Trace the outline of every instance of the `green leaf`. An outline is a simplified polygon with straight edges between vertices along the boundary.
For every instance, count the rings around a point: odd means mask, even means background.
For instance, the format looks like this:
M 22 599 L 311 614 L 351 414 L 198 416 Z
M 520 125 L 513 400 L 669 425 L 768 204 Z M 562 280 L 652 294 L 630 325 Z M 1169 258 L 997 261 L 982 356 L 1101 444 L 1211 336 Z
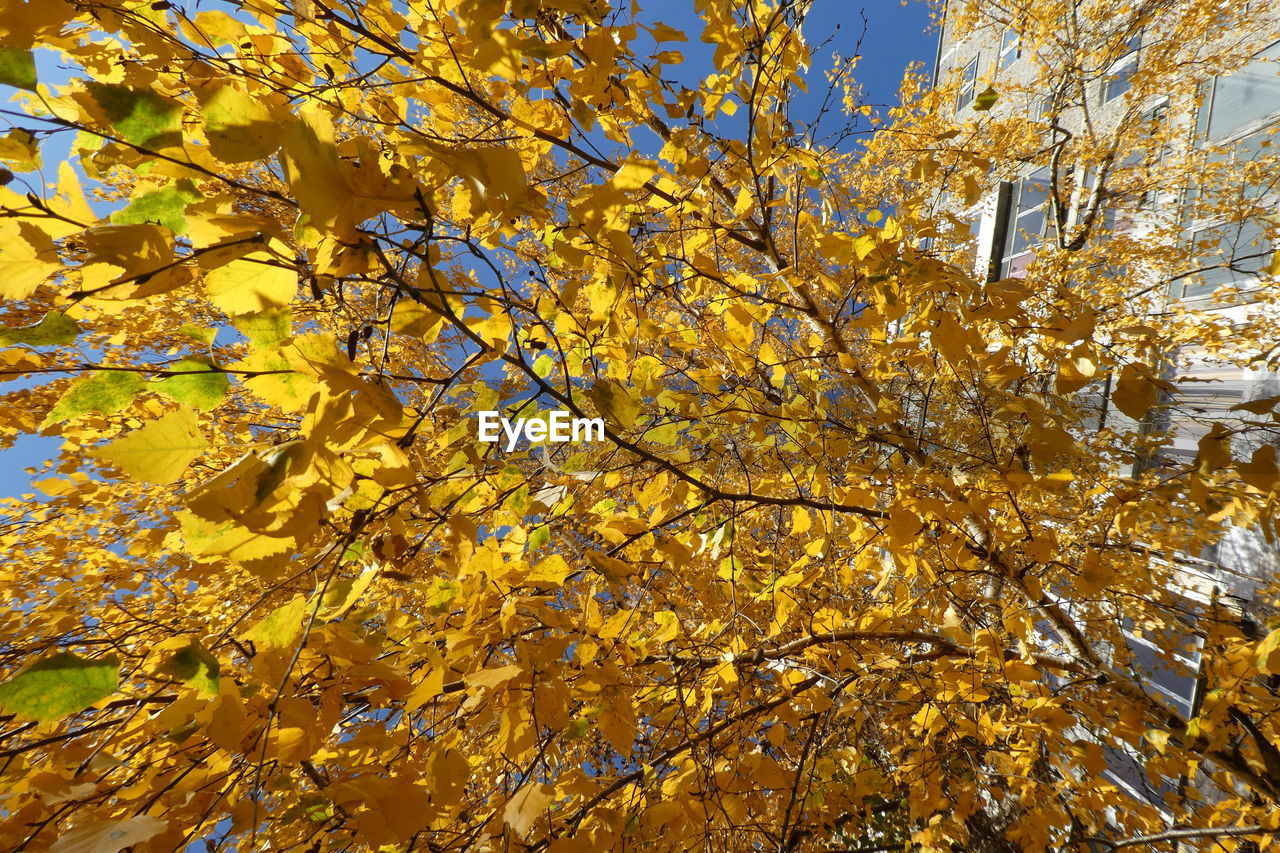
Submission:
M 42 428 L 93 412 L 109 415 L 123 410 L 145 386 L 143 379 L 137 374 L 130 371 L 101 371 L 78 381 L 60 398 L 41 424 Z
M 997 92 L 989 86 L 977 95 L 974 102 L 974 109 L 978 111 L 987 111 L 991 109 L 998 100 L 999 96 Z
M 565 731 L 565 738 L 569 740 L 580 738 L 586 735 L 593 727 L 592 721 L 587 717 L 578 717 L 570 722 Z
M 460 586 L 453 581 L 434 578 L 425 591 L 425 606 L 432 615 L 438 615 L 450 609 L 460 590 Z
M 199 200 L 203 197 L 196 191 L 190 181 L 186 180 L 134 197 L 128 206 L 112 215 L 111 222 L 120 224 L 156 223 L 167 228 L 175 234 L 185 234 L 187 229 L 185 210 L 188 204 Z
M 276 349 L 292 337 L 292 313 L 286 308 L 277 308 L 264 311 L 237 315 L 231 317 L 232 324 L 240 333 L 246 337 L 255 348 L 264 349 Z
M 81 711 L 115 692 L 118 687 L 119 660 L 115 656 L 96 660 L 82 659 L 69 652 L 61 652 L 39 661 L 24 671 L 0 685 L 0 707 L 7 712 L 44 722 Z
M 293 644 L 302 631 L 302 622 L 306 612 L 307 601 L 305 597 L 298 595 L 290 602 L 274 611 L 245 634 L 244 638 L 253 642 L 256 648 L 287 648 Z
M 90 82 L 87 86 L 89 92 L 121 139 L 132 145 L 156 148 L 175 144 L 181 142 L 181 106 L 150 91 L 133 89 L 128 86 Z
M 212 345 L 216 336 L 218 329 L 215 327 L 202 327 L 191 324 L 185 324 L 178 328 L 178 333 L 187 337 L 207 345 Z
M 36 92 L 37 75 L 33 51 L 10 47 L 0 46 L 0 84 L 7 85 Z
M 354 562 L 363 560 L 369 555 L 370 550 L 367 544 L 359 541 L 353 541 L 345 548 L 343 554 L 339 557 L 339 562 Z
M 193 461 L 207 449 L 208 443 L 199 431 L 195 413 L 186 407 L 168 414 L 94 451 L 93 455 L 121 469 L 134 480 L 164 484 L 176 481 Z
M 536 375 L 541 378 L 546 378 L 552 371 L 554 367 L 554 361 L 548 354 L 542 354 L 534 361 L 533 370 Z
M 57 311 L 49 311 L 41 320 L 34 324 L 15 328 L 0 329 L 0 345 L 25 344 L 35 346 L 53 346 L 71 344 L 82 330 L 76 323 Z
M 527 551 L 531 552 L 536 550 L 547 543 L 550 537 L 550 527 L 547 525 L 542 525 L 530 533 L 527 540 Z
M 226 373 L 217 369 L 206 359 L 184 359 L 166 368 L 168 372 L 176 373 L 156 383 L 156 390 L 176 401 L 202 411 L 210 411 L 220 404 L 230 384 Z
M 220 664 L 216 658 L 197 641 L 193 637 L 188 645 L 176 651 L 158 668 L 161 673 L 169 675 L 181 681 L 206 696 L 217 696 L 219 687 Z

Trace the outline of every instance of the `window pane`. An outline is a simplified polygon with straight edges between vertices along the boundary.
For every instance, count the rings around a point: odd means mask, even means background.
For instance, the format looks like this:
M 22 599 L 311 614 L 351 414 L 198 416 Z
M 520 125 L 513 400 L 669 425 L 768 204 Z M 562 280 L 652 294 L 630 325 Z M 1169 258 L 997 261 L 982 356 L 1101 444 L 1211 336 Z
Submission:
M 1012 244 L 1009 254 L 1017 254 L 1029 248 L 1039 244 L 1044 231 L 1045 219 L 1045 210 L 1041 208 L 1022 215 L 1017 218 Z
M 978 58 L 976 57 L 965 66 L 962 74 L 960 91 L 957 98 L 957 110 L 962 109 L 974 100 L 975 95 L 978 64 Z
M 1002 266 L 1002 276 L 1012 278 L 1020 278 L 1024 277 L 1028 266 L 1035 258 L 1035 252 L 1025 252 L 1025 253 L 1012 257 L 1005 262 Z
M 1001 44 L 999 65 L 1001 69 L 1007 68 L 1015 62 L 1020 56 L 1020 38 L 1018 33 L 1012 29 L 1006 29 L 1003 34 Z
M 1104 103 L 1119 97 L 1129 90 L 1131 86 L 1131 76 L 1136 69 L 1137 63 L 1135 54 L 1131 59 L 1127 60 L 1108 76 L 1104 84 L 1103 95 Z
M 1182 296 L 1187 297 L 1206 295 L 1222 285 L 1238 280 L 1247 282 L 1252 273 L 1261 273 L 1267 269 L 1270 244 L 1259 221 L 1252 220 L 1241 223 L 1232 223 L 1201 230 L 1193 234 L 1196 267 L 1212 267 L 1186 281 Z
M 1241 165 L 1274 157 L 1277 153 L 1271 132 L 1267 131 L 1246 137 L 1235 144 L 1235 162 Z M 1261 183 L 1250 183 L 1243 187 L 1244 198 L 1256 198 L 1275 189 L 1277 179 L 1272 175 L 1268 174 Z
M 1018 210 L 1020 214 L 1039 207 L 1047 201 L 1049 188 L 1047 176 L 1039 171 L 1019 182 L 1020 191 L 1019 195 Z
M 1232 74 L 1219 78 L 1214 85 L 1207 128 L 1208 138 L 1221 138 L 1280 109 L 1280 78 L 1276 75 L 1280 67 L 1274 62 L 1261 60 L 1280 58 L 1280 42 L 1259 53 L 1257 59 Z

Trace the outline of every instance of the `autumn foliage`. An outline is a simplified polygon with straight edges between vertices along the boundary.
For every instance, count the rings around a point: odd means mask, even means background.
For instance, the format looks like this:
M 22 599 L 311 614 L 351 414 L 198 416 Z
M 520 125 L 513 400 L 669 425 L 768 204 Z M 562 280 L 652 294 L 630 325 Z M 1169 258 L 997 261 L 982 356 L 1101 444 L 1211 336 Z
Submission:
M 1108 232 L 1098 208 L 1193 178 L 1222 216 L 1252 216 L 1192 151 L 1157 168 L 1124 159 L 1155 144 L 1139 114 L 1064 142 L 997 88 L 967 118 L 950 116 L 955 82 L 907 78 L 904 107 L 871 118 L 846 61 L 827 78 L 812 71 L 804 2 L 694 2 L 701 29 L 685 33 L 623 4 L 589 0 L 243 0 L 221 3 L 7 0 L 0 7 L 0 81 L 22 91 L 0 111 L 0 270 L 2 437 L 57 436 L 58 455 L 0 509 L 0 848 L 7 850 L 480 850 L 1075 851 L 1178 831 L 1194 845 L 1267 845 L 1280 821 L 1280 634 L 1267 632 L 1273 587 L 1257 589 L 1255 625 L 1212 596 L 1188 597 L 1184 571 L 1229 526 L 1274 538 L 1277 501 L 1273 399 L 1206 426 L 1195 458 L 1163 458 L 1176 404 L 1170 359 L 1193 343 L 1235 364 L 1277 369 L 1277 295 L 1270 272 L 1237 321 L 1161 301 L 1189 260 L 1172 224 L 1144 240 Z M 1223 74 L 1257 47 L 1243 42 L 1196 65 L 1221 3 L 1045 0 L 1010 4 L 1028 50 L 1077 58 L 1045 64 L 1069 112 L 1074 79 L 1102 73 L 1131 25 L 1169 31 L 1130 98 L 1171 85 L 1172 69 Z M 1103 175 L 1106 193 L 1063 179 L 1057 235 L 1022 279 L 984 276 L 961 209 L 1033 165 Z M 526 417 L 553 409 L 606 420 L 604 442 L 506 446 L 477 442 L 478 411 Z M 1189 716 L 1148 688 L 1125 635 L 1146 635 L 1176 667 L 1175 651 L 1199 642 L 1203 699 Z M 672 81 L 688 38 L 714 55 L 695 89 Z M 1145 795 L 1103 773 L 1123 754 L 1149 784 Z M 803 86 L 828 99 L 805 116 L 794 105 Z M 1067 6 L 1090 18 L 1072 35 L 1059 32 Z M 1192 77 L 1172 97 L 1199 98 Z

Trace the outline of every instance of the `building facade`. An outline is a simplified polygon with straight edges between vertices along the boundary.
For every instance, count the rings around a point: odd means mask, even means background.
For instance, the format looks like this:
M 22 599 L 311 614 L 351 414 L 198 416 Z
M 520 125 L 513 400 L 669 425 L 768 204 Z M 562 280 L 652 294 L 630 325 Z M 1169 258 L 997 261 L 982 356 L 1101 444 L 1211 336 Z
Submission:
M 1077 251 L 1091 270 L 1123 263 L 1104 273 L 1131 281 L 1132 301 L 1098 308 L 1170 319 L 1189 312 L 1210 316 L 1229 334 L 1261 311 L 1269 311 L 1275 282 L 1272 250 L 1280 190 L 1275 154 L 1280 145 L 1280 1 L 1217 3 L 1218 17 L 1189 18 L 1189 2 L 1148 2 L 1067 4 L 952 0 L 943 9 L 934 79 L 955 124 L 1012 139 L 1007 162 L 991 163 L 991 187 L 975 201 L 947 193 L 938 204 L 973 227 L 961 253 L 987 281 L 1027 277 L 1039 259 Z M 1262 363 L 1275 355 L 1276 341 L 1253 340 L 1259 357 L 1253 364 L 1218 357 L 1218 343 L 1189 341 L 1159 355 L 1167 392 L 1145 419 L 1133 420 L 1108 403 L 1114 377 L 1103 377 L 1084 393 L 1094 394 L 1096 419 L 1080 428 L 1125 430 L 1164 438 L 1149 452 L 1134 454 L 1134 472 L 1189 464 L 1218 425 L 1267 422 L 1266 399 L 1280 396 L 1280 379 Z M 1189 614 L 1224 607 L 1246 626 L 1272 618 L 1255 598 L 1260 586 L 1280 575 L 1280 550 L 1255 529 L 1228 526 L 1218 541 L 1198 553 L 1174 556 Z M 1192 615 L 1185 637 L 1154 639 L 1134 628 L 1117 656 L 1151 691 L 1190 720 L 1204 703 L 1199 634 Z M 1110 750 L 1108 778 L 1134 797 L 1162 808 L 1191 787 L 1204 786 L 1195 796 L 1213 796 L 1207 779 L 1185 779 L 1178 785 L 1152 783 L 1135 751 Z M 1246 459 L 1264 443 L 1280 446 L 1274 423 L 1230 444 L 1230 453 Z M 1093 17 L 1073 18 L 1072 6 Z

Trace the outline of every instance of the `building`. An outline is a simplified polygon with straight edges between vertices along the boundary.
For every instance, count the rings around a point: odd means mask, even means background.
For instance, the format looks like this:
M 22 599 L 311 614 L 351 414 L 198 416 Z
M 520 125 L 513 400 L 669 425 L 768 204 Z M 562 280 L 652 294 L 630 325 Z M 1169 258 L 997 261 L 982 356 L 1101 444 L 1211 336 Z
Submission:
M 1008 160 L 991 164 L 991 188 L 976 200 L 948 191 L 937 203 L 973 226 L 968 238 L 951 247 L 989 281 L 1024 277 L 1038 258 L 1052 256 L 1062 269 L 1074 264 L 1086 288 L 1090 269 L 1125 278 L 1133 297 L 1098 309 L 1166 319 L 1195 310 L 1220 323 L 1227 337 L 1236 329 L 1260 355 L 1274 357 L 1277 342 L 1257 337 L 1258 313 L 1273 310 L 1272 216 L 1280 207 L 1280 170 L 1280 0 L 1202 4 L 1164 0 L 1078 4 L 952 0 L 944 5 L 934 76 L 952 121 L 1005 139 Z M 1203 442 L 1216 440 L 1213 423 L 1266 422 L 1266 404 L 1243 411 L 1241 404 L 1280 396 L 1280 379 L 1262 366 L 1217 358 L 1217 342 L 1189 343 L 1158 355 L 1167 393 L 1147 417 L 1135 421 L 1109 403 L 1115 377 L 1102 377 L 1083 393 L 1092 393 L 1097 417 L 1086 428 L 1132 431 L 1135 435 L 1174 435 L 1150 452 L 1134 451 L 1134 473 L 1192 462 Z M 1245 626 L 1270 619 L 1254 596 L 1261 584 L 1280 574 L 1280 551 L 1255 530 L 1233 526 L 1200 553 L 1175 555 L 1189 614 L 1225 607 Z M 1200 638 L 1192 617 L 1185 637 L 1171 644 L 1129 630 L 1128 649 L 1116 652 L 1149 689 L 1190 720 L 1204 703 Z M 1134 797 L 1161 807 L 1190 787 L 1212 788 L 1205 778 L 1155 786 L 1143 771 L 1141 754 L 1114 750 L 1108 757 L 1110 778 Z M 1280 433 L 1272 423 L 1228 444 L 1237 458 L 1247 458 L 1265 444 L 1280 448 Z

